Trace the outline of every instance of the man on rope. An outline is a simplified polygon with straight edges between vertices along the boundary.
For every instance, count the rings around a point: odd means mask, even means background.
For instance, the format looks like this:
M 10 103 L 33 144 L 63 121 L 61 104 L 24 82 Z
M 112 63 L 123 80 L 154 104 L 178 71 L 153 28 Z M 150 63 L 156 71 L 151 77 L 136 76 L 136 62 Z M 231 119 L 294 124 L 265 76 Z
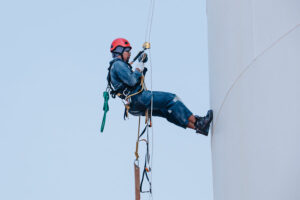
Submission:
M 129 61 L 131 54 L 130 52 L 132 48 L 129 42 L 123 38 L 117 38 L 112 42 L 110 50 L 112 54 L 113 59 L 110 63 L 109 71 L 107 79 L 108 81 L 108 88 L 112 96 L 113 97 L 118 96 L 122 99 L 126 100 L 129 113 L 133 115 L 145 115 L 145 111 L 148 110 L 150 115 L 152 109 L 152 115 L 165 118 L 170 122 L 178 126 L 185 128 L 190 128 L 196 130 L 196 132 L 207 136 L 209 131 L 210 124 L 213 118 L 213 114 L 212 109 L 208 111 L 206 116 L 202 117 L 193 114 L 182 102 L 175 94 L 165 92 L 144 90 L 143 85 L 143 77 L 148 69 L 143 67 L 143 63 L 147 62 L 148 58 L 146 52 L 139 56 L 137 66 L 134 71 L 129 63 Z

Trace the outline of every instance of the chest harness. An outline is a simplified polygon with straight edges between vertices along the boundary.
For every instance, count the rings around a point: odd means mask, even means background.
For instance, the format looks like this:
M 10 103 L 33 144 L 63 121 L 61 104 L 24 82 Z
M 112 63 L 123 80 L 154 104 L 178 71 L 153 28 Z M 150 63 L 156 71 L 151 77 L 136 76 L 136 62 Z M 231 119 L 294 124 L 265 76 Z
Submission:
M 131 87 L 123 83 L 122 87 L 121 87 L 116 90 L 114 88 L 111 82 L 111 69 L 113 65 L 117 60 L 117 59 L 111 62 L 109 67 L 108 70 L 107 82 L 107 87 L 106 91 L 110 93 L 110 95 L 114 98 L 117 96 L 123 100 L 123 103 L 125 107 L 124 115 L 124 119 L 128 118 L 128 114 L 130 107 L 130 98 L 140 93 L 144 90 L 145 90 L 144 81 L 144 76 L 146 71 L 144 71 L 142 77 L 141 75 L 140 80 L 135 86 Z M 132 71 L 132 67 L 130 63 L 127 63 L 131 71 Z M 137 92 L 133 93 L 132 92 L 138 88 L 139 86 L 140 88 Z M 132 64 L 134 62 L 133 60 Z M 139 53 L 138 56 L 140 55 Z
M 144 90 L 143 84 L 144 78 L 142 75 L 140 80 L 135 86 L 131 87 L 123 83 L 122 87 L 116 90 L 114 88 L 112 85 L 111 80 L 111 69 L 113 65 L 117 60 L 117 59 L 111 62 L 109 67 L 108 69 L 107 82 L 108 82 L 106 91 L 109 91 L 110 95 L 114 98 L 117 96 L 123 100 L 128 101 L 130 97 L 134 96 L 134 95 L 138 94 Z M 136 89 L 140 84 L 141 88 L 138 92 L 137 92 L 133 94 L 129 94 Z M 131 71 L 132 71 L 132 66 L 128 63 L 129 66 Z

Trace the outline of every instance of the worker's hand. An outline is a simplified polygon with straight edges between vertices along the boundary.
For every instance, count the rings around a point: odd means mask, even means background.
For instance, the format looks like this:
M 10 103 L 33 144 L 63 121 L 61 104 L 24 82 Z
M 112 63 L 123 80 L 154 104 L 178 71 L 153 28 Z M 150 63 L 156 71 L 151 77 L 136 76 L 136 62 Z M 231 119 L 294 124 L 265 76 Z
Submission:
M 144 63 L 140 62 L 139 62 L 135 64 L 135 70 L 136 70 L 142 73 L 144 69 Z
M 146 63 L 148 60 L 148 55 L 146 53 L 142 53 L 138 58 L 138 61 L 144 63 Z

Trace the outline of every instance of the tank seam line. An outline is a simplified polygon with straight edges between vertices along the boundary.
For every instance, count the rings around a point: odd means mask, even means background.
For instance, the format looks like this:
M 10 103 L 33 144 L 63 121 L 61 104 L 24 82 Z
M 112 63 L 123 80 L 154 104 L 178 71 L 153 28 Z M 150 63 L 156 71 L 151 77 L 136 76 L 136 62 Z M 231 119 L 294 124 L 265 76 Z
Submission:
M 273 42 L 270 46 L 265 49 L 259 54 L 253 58 L 251 62 L 247 65 L 246 66 L 231 85 L 227 92 L 226 93 L 225 97 L 224 97 L 222 102 L 215 119 L 212 127 L 213 129 L 216 127 L 220 113 L 221 113 L 223 106 L 232 90 L 236 84 L 241 78 L 253 65 L 256 61 L 258 59 L 275 46 L 282 40 L 292 33 L 293 32 L 298 28 L 299 28 L 300 24 L 297 24 L 292 28 Z

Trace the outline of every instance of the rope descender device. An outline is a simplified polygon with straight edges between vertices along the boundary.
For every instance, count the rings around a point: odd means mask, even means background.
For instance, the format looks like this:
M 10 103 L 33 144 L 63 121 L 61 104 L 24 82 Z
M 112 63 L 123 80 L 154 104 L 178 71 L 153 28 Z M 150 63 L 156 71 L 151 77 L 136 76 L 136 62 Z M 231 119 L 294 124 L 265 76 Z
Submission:
M 148 48 L 149 50 L 151 46 L 149 42 L 145 42 L 142 47 L 143 47 L 143 50 L 138 53 L 134 58 L 132 61 L 133 62 L 130 62 L 131 65 L 138 59 L 140 55 L 146 51 Z
M 149 42 L 145 42 L 143 45 L 144 50 L 149 49 L 150 49 L 151 46 Z

